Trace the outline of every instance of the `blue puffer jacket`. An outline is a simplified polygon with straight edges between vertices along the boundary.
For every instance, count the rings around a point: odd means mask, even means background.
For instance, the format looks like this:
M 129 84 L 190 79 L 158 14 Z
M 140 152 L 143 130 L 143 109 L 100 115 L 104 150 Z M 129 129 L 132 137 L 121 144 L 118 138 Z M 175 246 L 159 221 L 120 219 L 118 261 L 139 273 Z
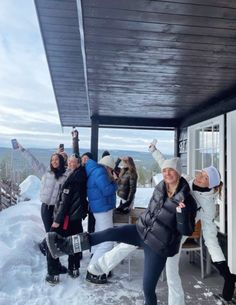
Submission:
M 97 164 L 94 160 L 89 159 L 85 166 L 86 171 L 88 180 L 87 181 L 87 192 L 89 204 L 90 208 L 93 213 L 105 212 L 115 208 L 116 202 L 116 191 L 117 187 L 116 183 L 110 180 L 107 172 L 104 166 Z

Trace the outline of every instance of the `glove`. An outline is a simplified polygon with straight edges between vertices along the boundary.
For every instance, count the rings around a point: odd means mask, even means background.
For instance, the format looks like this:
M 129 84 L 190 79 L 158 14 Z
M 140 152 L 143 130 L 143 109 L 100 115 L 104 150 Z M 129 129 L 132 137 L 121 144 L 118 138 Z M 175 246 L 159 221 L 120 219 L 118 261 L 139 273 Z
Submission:
M 157 141 L 158 140 L 154 139 L 153 140 L 150 144 L 148 150 L 151 154 L 152 153 L 156 150 L 158 149 L 156 147 Z

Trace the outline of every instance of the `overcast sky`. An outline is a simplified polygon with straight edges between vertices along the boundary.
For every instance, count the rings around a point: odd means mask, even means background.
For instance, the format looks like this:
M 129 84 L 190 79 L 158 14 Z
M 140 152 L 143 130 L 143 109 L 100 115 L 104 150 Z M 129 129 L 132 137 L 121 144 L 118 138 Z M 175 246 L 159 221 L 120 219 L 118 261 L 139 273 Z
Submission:
M 71 146 L 71 128 L 66 128 L 62 129 L 59 122 L 59 118 L 43 46 L 34 4 L 33 0 L 0 0 L 0 115 L 0 147 L 11 147 L 11 138 L 17 138 L 20 143 L 26 147 L 31 147 L 52 148 L 57 147 L 59 143 L 64 143 L 66 148 Z M 117 130 L 104 129 L 100 131 L 99 142 L 99 148 L 104 149 L 124 149 L 132 150 L 147 151 L 147 146 L 153 138 L 157 138 L 159 146 L 164 153 L 173 153 L 173 132 L 167 131 L 163 132 L 157 131 L 127 130 L 115 129 Z M 79 128 L 80 138 L 80 147 L 86 148 L 90 148 L 90 129 L 86 128 Z

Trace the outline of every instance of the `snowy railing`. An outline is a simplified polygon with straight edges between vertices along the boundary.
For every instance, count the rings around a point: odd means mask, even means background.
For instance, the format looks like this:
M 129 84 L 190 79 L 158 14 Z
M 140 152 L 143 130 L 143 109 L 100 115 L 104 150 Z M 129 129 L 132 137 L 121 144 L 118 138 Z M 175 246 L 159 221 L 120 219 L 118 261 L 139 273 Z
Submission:
M 16 204 L 17 202 L 18 187 L 15 186 L 14 189 L 11 183 L 5 183 L 1 181 L 0 182 L 0 212 L 3 208 L 4 209 Z

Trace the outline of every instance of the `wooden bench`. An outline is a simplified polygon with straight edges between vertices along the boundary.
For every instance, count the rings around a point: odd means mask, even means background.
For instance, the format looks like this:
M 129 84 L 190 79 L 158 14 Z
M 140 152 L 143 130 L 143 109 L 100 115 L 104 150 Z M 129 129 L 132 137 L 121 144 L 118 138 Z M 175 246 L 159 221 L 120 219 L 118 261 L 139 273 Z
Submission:
M 113 221 L 115 227 L 115 225 L 130 224 L 135 224 L 138 218 L 145 210 L 145 208 L 137 208 L 139 207 L 131 209 L 131 211 L 127 214 L 115 213 L 114 211 L 113 217 Z

